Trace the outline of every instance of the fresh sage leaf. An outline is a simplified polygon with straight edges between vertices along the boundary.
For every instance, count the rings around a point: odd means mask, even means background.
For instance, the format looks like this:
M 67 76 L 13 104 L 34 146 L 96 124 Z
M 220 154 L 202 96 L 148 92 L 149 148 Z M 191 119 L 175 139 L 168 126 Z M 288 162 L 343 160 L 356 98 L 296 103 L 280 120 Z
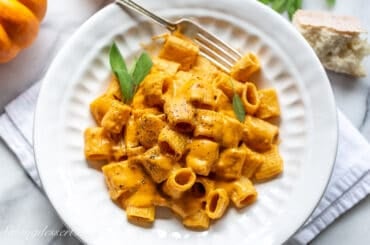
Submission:
M 237 118 L 240 122 L 244 122 L 246 113 L 242 102 L 241 99 L 238 94 L 234 93 L 232 101 L 232 104 L 234 112 Z
M 288 0 L 287 7 L 288 16 L 291 21 L 292 19 L 294 14 L 298 9 L 299 8 L 298 5 L 300 0 Z
M 142 53 L 135 63 L 135 66 L 132 73 L 133 82 L 136 87 L 138 86 L 151 70 L 153 64 L 151 59 L 149 55 L 148 54 L 144 52 L 145 53 Z
M 132 78 L 128 72 L 123 70 L 121 70 L 117 72 L 117 77 L 119 81 L 121 93 L 122 93 L 124 100 L 125 103 L 129 102 L 133 98 L 134 92 L 134 88 Z
M 117 73 L 118 71 L 123 70 L 127 72 L 127 67 L 125 62 L 120 51 L 115 43 L 114 42 L 110 49 L 109 55 L 109 59 L 112 71 L 117 75 Z
M 260 2 L 264 4 L 268 4 L 274 1 L 272 0 L 257 0 Z
M 117 46 L 114 42 L 110 49 L 109 55 L 109 59 L 112 71 L 116 76 L 119 82 L 120 88 L 123 98 L 123 103 L 129 103 L 133 98 L 136 92 L 138 87 L 142 81 L 147 75 L 150 71 L 153 64 L 149 55 L 145 52 L 141 54 L 139 58 L 135 62 L 134 64 L 128 71 L 126 63 Z
M 286 9 L 287 4 L 287 0 L 274 0 L 272 3 L 272 8 L 279 13 L 283 13 Z
M 131 76 L 133 76 L 133 73 L 136 66 L 137 60 L 138 60 L 137 57 L 136 57 L 133 62 L 131 66 L 128 71 Z
M 329 7 L 333 7 L 335 5 L 336 1 L 337 0 L 326 0 L 326 2 Z
M 302 0 L 296 0 L 296 4 L 295 5 L 297 10 L 302 8 Z

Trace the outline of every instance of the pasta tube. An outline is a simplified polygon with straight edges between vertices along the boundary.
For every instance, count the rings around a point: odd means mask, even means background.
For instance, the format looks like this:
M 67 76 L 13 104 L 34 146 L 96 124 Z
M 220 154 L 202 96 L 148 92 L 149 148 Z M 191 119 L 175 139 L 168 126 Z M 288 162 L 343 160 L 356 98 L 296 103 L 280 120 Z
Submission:
M 231 67 L 230 75 L 237 80 L 244 82 L 248 81 L 251 75 L 255 73 L 260 70 L 260 63 L 258 59 L 255 54 L 251 53 L 248 53 L 244 56 L 234 64 L 232 68 Z
M 256 86 L 252 83 L 248 82 L 246 82 L 244 87 L 242 91 L 242 94 L 241 98 L 243 103 L 243 105 L 247 114 L 251 115 L 255 114 L 255 113 L 259 107 L 260 104 L 260 100 Z
M 199 51 L 199 47 L 190 41 L 183 38 L 178 37 L 174 35 L 167 35 L 166 39 L 162 49 L 160 50 L 159 57 L 161 58 L 180 63 L 181 65 L 180 69 L 185 70 L 189 70 L 193 65 L 198 55 Z
M 242 135 L 241 133 L 243 130 L 244 125 L 241 123 L 236 119 L 226 116 L 224 116 L 224 121 L 222 133 L 222 138 L 221 142 L 222 146 L 229 148 L 230 147 L 237 147 L 242 139 Z
M 121 132 L 123 127 L 127 122 L 130 116 L 131 110 L 130 106 L 124 104 L 116 100 L 113 100 L 109 109 L 105 114 L 101 122 L 101 126 L 107 130 L 113 133 L 117 134 Z
M 143 81 L 141 86 L 143 90 L 144 99 L 145 103 L 149 106 L 162 106 L 164 102 L 163 92 L 165 91 L 165 86 L 167 86 L 165 80 L 169 77 L 166 73 L 162 72 L 157 72 L 153 73 L 150 73 Z
M 150 175 L 154 182 L 159 183 L 167 179 L 172 169 L 174 164 L 173 165 L 172 159 L 162 154 L 161 153 L 159 148 L 158 145 L 155 146 L 147 150 L 144 154 L 136 156 L 136 160 L 140 162 L 144 167 L 147 173 Z
M 177 131 L 187 133 L 185 132 L 190 132 L 193 130 L 194 126 L 194 109 L 192 105 L 187 102 L 184 98 L 173 98 L 173 99 L 166 101 L 163 109 L 164 109 L 165 114 L 166 114 L 169 125 Z
M 231 100 L 234 94 L 234 93 L 241 94 L 242 94 L 243 88 L 244 88 L 244 84 L 234 79 L 228 75 L 223 72 L 218 71 L 216 75 L 214 81 L 215 86 L 219 89 Z
M 128 207 L 132 206 L 137 207 L 148 207 L 152 206 L 157 195 L 156 185 L 155 184 L 148 176 L 144 174 L 139 186 L 130 196 L 123 200 L 121 200 L 124 207 Z M 132 165 L 132 163 L 129 164 Z
M 129 164 L 127 160 L 122 162 L 108 164 L 102 167 L 102 171 L 105 177 L 105 180 L 108 187 L 110 195 L 113 200 L 117 200 L 121 196 L 129 192 L 133 192 L 137 190 L 145 178 L 144 173 L 140 167 L 134 164 Z
M 205 177 L 200 177 L 198 176 L 195 181 L 190 191 L 191 195 L 195 197 L 196 198 L 200 198 L 205 199 L 208 195 L 214 188 L 215 186 L 215 182 L 212 180 Z
M 205 210 L 209 218 L 213 219 L 217 219 L 223 216 L 229 204 L 229 198 L 227 193 L 225 189 L 219 188 L 214 190 L 213 190 L 208 194 L 206 204 Z
M 182 219 L 186 219 L 188 216 L 190 220 L 193 215 L 197 215 L 198 210 L 204 210 L 206 205 L 206 199 L 208 195 L 214 188 L 215 184 L 213 180 L 208 179 L 204 177 L 197 177 L 193 185 L 190 190 L 184 193 L 180 199 L 174 199 L 170 206 L 172 211 L 179 215 Z
M 223 114 L 223 115 L 231 117 L 235 117 L 235 113 L 233 109 L 231 99 L 224 94 L 225 93 L 220 90 L 216 90 L 216 101 L 215 110 L 218 112 Z
M 126 211 L 127 219 L 131 222 L 138 225 L 142 226 L 146 226 L 154 221 L 155 217 L 155 208 L 154 206 L 146 207 L 142 207 L 128 206 L 126 209 Z
M 247 116 L 245 120 L 243 134 L 243 140 L 246 145 L 253 149 L 257 151 L 264 151 L 269 150 L 272 146 L 272 144 L 276 143 L 278 136 L 278 127 L 265 121 L 251 116 Z
M 210 220 L 207 214 L 202 210 L 200 210 L 195 213 L 195 214 L 185 217 L 182 221 L 183 225 L 187 227 L 192 229 L 201 230 L 208 229 L 210 224 Z
M 191 188 L 195 182 L 196 178 L 196 176 L 194 172 L 189 168 L 180 168 L 172 171 L 168 178 L 163 185 L 163 189 L 164 193 L 165 193 L 173 198 L 177 199 L 181 197 L 183 193 Z
M 207 139 L 194 139 L 189 145 L 189 152 L 186 157 L 186 165 L 192 169 L 195 173 L 201 175 L 208 176 L 209 173 L 213 165 L 218 158 L 219 154 L 219 146 L 217 143 Z
M 213 140 L 219 143 L 222 139 L 224 122 L 224 118 L 218 113 L 214 111 L 206 110 L 202 109 L 198 109 L 196 112 L 195 121 L 196 121 L 194 130 L 193 135 L 197 137 L 198 136 L 205 137 Z
M 263 154 L 264 156 L 264 162 L 257 171 L 256 171 L 254 176 L 257 181 L 265 181 L 273 178 L 282 173 L 283 169 L 283 161 L 278 151 L 278 149 L 276 145 L 272 145 L 274 146 L 268 151 Z
M 254 176 L 255 171 L 263 164 L 264 160 L 265 159 L 263 154 L 253 151 L 243 144 L 242 147 L 245 149 L 246 155 L 245 163 L 244 163 L 242 171 L 242 175 L 250 179 Z
M 263 119 L 271 118 L 280 116 L 280 108 L 277 93 L 275 89 L 263 89 L 258 91 L 258 93 L 260 100 L 260 104 L 258 109 L 255 115 L 260 118 Z
M 137 128 L 137 137 L 140 144 L 147 148 L 151 148 L 152 147 L 157 143 L 159 134 L 164 127 L 165 127 L 165 123 L 161 120 L 160 116 L 152 114 L 146 113 L 148 114 L 144 114 L 136 120 Z
M 189 141 L 189 137 L 185 135 L 172 130 L 168 127 L 164 127 L 160 132 L 158 138 L 158 144 L 162 152 L 171 156 L 176 160 L 180 160 L 181 156 L 182 157 L 186 150 L 187 145 Z
M 97 161 L 102 160 L 109 160 L 111 156 L 111 153 L 112 141 L 108 134 L 103 128 L 99 127 L 94 127 L 96 128 L 88 128 L 86 129 L 84 134 L 85 144 L 84 151 L 86 159 L 91 160 Z
M 241 173 L 246 157 L 246 152 L 244 148 L 240 147 L 238 148 L 228 148 L 221 152 L 219 159 L 216 163 L 214 167 L 214 171 L 216 175 L 222 178 L 230 180 L 235 179 L 237 179 L 241 177 Z
M 208 82 L 203 80 L 197 79 L 193 79 L 190 89 L 191 90 L 187 92 L 188 96 L 188 99 L 195 108 L 207 109 L 211 110 L 214 109 L 215 105 L 215 94 L 213 86 Z
M 201 198 L 196 198 L 189 193 L 190 192 L 185 192 L 180 199 L 171 199 L 170 207 L 173 212 L 183 219 L 187 217 L 191 216 L 195 214 L 200 210 L 201 210 L 204 205 L 204 200 Z
M 230 198 L 231 200 L 237 208 L 242 208 L 251 204 L 256 201 L 257 197 L 257 192 L 253 184 L 248 178 L 244 177 L 243 177 L 238 180 L 231 183 L 231 189 Z
M 99 126 L 101 125 L 101 121 L 109 109 L 113 100 L 111 97 L 108 97 L 103 95 L 94 100 L 90 105 L 90 110 L 96 122 Z

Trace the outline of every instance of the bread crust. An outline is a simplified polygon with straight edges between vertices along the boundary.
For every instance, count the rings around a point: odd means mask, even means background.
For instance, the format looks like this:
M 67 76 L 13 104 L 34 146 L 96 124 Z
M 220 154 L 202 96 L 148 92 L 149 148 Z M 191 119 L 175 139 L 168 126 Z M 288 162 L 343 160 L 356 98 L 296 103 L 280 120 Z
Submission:
M 293 23 L 313 49 L 317 55 L 324 67 L 335 72 L 343 73 L 358 77 L 366 76 L 366 72 L 364 67 L 361 63 L 366 56 L 370 54 L 370 46 L 365 39 L 361 39 L 361 34 L 367 32 L 362 27 L 360 22 L 356 17 L 335 15 L 320 11 L 298 10 L 293 17 Z
M 367 31 L 362 27 L 360 22 L 358 18 L 352 16 L 338 15 L 333 15 L 333 14 L 321 11 L 316 11 L 298 10 L 295 14 L 293 18 L 293 23 L 297 26 L 303 28 L 307 27 L 326 28 L 338 33 L 343 34 L 353 34 L 366 33 Z

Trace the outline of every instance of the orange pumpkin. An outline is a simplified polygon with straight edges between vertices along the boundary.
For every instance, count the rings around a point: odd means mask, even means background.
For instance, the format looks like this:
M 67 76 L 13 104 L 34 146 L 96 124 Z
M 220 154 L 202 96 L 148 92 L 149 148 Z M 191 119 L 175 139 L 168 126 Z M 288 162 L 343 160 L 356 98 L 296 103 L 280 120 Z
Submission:
M 39 30 L 39 25 L 45 14 L 47 5 L 47 0 L 0 0 L 0 63 L 6 63 L 17 55 L 19 51 L 29 46 L 33 42 L 37 35 Z

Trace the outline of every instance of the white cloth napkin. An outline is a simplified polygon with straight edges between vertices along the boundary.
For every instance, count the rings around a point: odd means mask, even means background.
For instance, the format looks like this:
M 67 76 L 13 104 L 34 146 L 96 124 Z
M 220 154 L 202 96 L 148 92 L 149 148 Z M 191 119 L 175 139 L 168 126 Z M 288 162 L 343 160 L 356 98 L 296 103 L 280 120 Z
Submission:
M 338 111 L 339 117 L 339 143 L 338 154 L 333 174 L 328 187 L 321 201 L 305 225 L 289 240 L 286 244 L 307 244 L 338 217 L 356 204 L 370 193 L 370 146 L 367 142 L 342 113 Z M 8 84 L 12 84 L 20 80 L 30 79 L 34 81 L 42 78 L 43 73 L 55 52 L 78 26 L 93 13 L 110 0 L 66 0 L 62 1 L 54 0 L 49 0 L 49 10 L 40 32 L 39 39 L 30 50 L 24 52 L 17 59 L 6 66 L 0 67 L 1 80 L 7 80 Z M 18 158 L 21 164 L 36 184 L 40 186 L 40 180 L 36 170 L 33 153 L 32 140 L 33 116 L 40 83 L 38 82 L 5 107 L 5 113 L 0 116 L 0 136 L 8 145 Z M 23 64 L 34 64 L 30 66 L 22 66 L 23 73 L 19 74 L 18 68 Z M 75 13 L 67 16 L 76 16 L 69 19 L 63 14 L 71 11 Z M 34 52 L 41 52 L 36 61 L 34 56 Z
M 328 187 L 321 201 L 307 222 L 288 242 L 288 244 L 305 244 L 310 241 L 329 225 L 338 217 L 356 204 L 370 193 L 370 145 L 365 139 L 340 111 L 338 111 L 339 119 L 339 146 L 334 170 Z M 40 186 L 40 180 L 37 174 L 34 160 L 32 142 L 33 116 L 40 83 L 38 82 L 25 92 L 5 107 L 5 112 L 0 118 L 0 135 L 16 155 L 24 168 L 35 182 Z

